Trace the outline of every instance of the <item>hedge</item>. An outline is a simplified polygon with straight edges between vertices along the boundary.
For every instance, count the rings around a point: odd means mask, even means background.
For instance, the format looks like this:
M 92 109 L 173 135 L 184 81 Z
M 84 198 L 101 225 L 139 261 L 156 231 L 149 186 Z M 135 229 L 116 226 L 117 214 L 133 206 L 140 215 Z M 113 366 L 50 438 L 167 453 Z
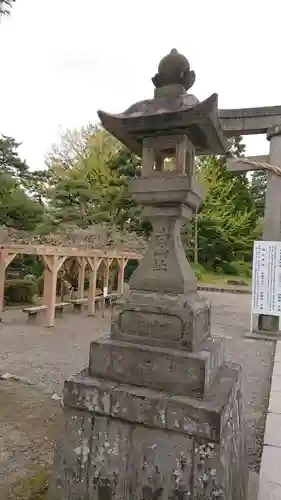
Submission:
M 32 303 L 35 296 L 37 292 L 37 287 L 35 282 L 30 280 L 18 279 L 11 280 L 6 280 L 4 287 L 4 298 L 7 303 Z

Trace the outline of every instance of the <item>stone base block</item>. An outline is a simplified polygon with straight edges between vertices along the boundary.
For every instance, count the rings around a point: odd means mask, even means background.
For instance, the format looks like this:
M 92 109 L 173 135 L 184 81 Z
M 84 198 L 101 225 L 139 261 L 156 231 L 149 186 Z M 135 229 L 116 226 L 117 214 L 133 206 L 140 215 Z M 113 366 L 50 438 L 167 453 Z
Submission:
M 49 494 L 49 500 L 152 500 L 169 499 L 174 500 L 218 498 L 222 500 L 246 500 L 247 468 L 243 427 L 241 416 L 239 370 L 231 366 L 222 366 L 212 388 L 202 401 L 180 396 L 170 396 L 164 393 L 89 377 L 84 373 L 67 381 L 64 388 L 65 429 L 58 444 L 55 456 L 55 473 Z
M 223 350 L 222 341 L 211 338 L 201 344 L 201 349 L 194 353 L 183 350 L 179 350 L 148 345 L 114 341 L 109 338 L 97 339 L 91 343 L 89 369 L 89 376 L 98 377 L 121 383 L 125 383 L 169 392 L 173 394 L 181 394 L 202 398 L 211 385 L 223 360 Z
M 278 332 L 279 330 L 279 318 L 278 316 L 266 315 L 259 315 L 258 318 L 258 332 L 268 332 L 269 334 L 273 334 Z
M 147 292 L 131 290 L 127 298 L 118 302 L 113 315 L 111 329 L 111 334 L 112 338 L 130 342 L 144 343 L 152 345 L 157 345 L 178 348 L 182 346 L 187 350 L 192 351 L 196 350 L 203 340 L 210 336 L 210 305 L 208 301 L 199 295 L 197 291 L 187 294 L 168 294 L 157 292 Z
M 275 342 L 280 340 L 281 338 L 281 331 L 275 332 L 276 333 L 265 331 L 254 330 L 253 332 L 246 332 L 244 335 L 245 338 L 250 339 L 260 340 L 275 341 Z

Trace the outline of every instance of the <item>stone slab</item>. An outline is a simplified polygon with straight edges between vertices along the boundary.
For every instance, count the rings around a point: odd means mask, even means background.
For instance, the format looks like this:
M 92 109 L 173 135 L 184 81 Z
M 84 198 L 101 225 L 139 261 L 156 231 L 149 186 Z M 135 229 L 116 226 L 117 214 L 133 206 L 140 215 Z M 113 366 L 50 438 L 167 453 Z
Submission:
M 264 440 L 264 445 L 261 464 L 259 490 L 258 500 L 270 499 L 271 500 L 281 500 L 281 342 L 277 342 L 276 347 L 273 370 L 268 412 Z
M 194 354 L 187 351 L 116 341 L 107 338 L 92 341 L 90 349 L 89 376 L 109 379 L 114 382 L 124 383 L 177 394 L 201 398 L 211 385 L 223 360 L 223 350 L 221 341 L 210 338 L 201 345 L 201 349 Z
M 279 447 L 281 447 L 281 414 L 269 413 L 268 412 L 266 423 L 266 427 L 264 439 L 264 445 L 269 445 Z M 280 464 L 280 472 L 281 470 L 281 462 Z
M 281 392 L 281 375 L 275 374 L 273 372 L 271 387 L 271 392 Z M 274 364 L 275 366 L 275 363 Z
M 279 414 L 281 414 L 281 388 L 280 386 L 280 390 L 271 390 L 270 395 L 268 411 L 272 413 Z
M 281 485 L 268 481 L 266 481 L 261 478 L 260 481 L 259 489 L 258 500 L 280 500 L 281 498 Z
M 281 475 L 280 471 L 281 467 L 281 447 L 269 446 L 265 445 L 263 452 L 262 461 L 260 473 L 260 484 L 261 486 L 263 481 L 277 484 L 281 486 Z
M 182 396 L 171 396 L 162 392 L 129 385 L 115 383 L 97 378 L 89 377 L 86 370 L 65 382 L 63 400 L 64 406 L 101 415 L 105 415 L 130 422 L 190 435 L 219 442 L 230 410 L 236 402 L 238 397 L 240 372 L 236 365 L 229 364 L 222 367 L 211 389 L 202 401 Z
M 259 340 L 276 341 L 281 340 L 281 331 L 280 334 L 273 334 L 269 332 L 263 331 L 254 331 L 252 332 L 245 332 L 244 337 L 244 338 L 249 339 Z

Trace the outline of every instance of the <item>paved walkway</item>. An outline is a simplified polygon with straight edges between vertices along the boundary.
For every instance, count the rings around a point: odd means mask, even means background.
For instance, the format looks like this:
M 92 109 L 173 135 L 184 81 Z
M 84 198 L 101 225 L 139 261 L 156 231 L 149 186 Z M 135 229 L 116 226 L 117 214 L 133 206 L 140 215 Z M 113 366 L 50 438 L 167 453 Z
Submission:
M 4 312 L 3 322 L 0 327 L 0 373 L 7 372 L 30 380 L 38 384 L 42 383 L 51 391 L 61 394 L 63 382 L 68 376 L 76 373 L 88 364 L 89 346 L 91 340 L 109 332 L 110 316 L 108 310 L 104 319 L 100 314 L 93 318 L 66 313 L 64 317 L 57 321 L 57 326 L 52 329 L 36 326 L 27 326 L 25 316 L 18 310 Z M 243 383 L 242 387 L 246 419 L 249 429 L 248 435 L 250 442 L 249 452 L 251 469 L 258 471 L 261 457 L 265 419 L 267 409 L 273 358 L 275 343 L 267 341 L 244 339 L 243 335 L 249 328 L 250 296 L 223 293 L 201 292 L 212 301 L 212 333 L 224 340 L 227 360 L 242 364 Z
M 260 474 L 260 481 L 259 500 L 281 500 L 281 342 L 279 341 L 276 346 L 273 371 L 268 413 L 266 421 L 266 426 Z

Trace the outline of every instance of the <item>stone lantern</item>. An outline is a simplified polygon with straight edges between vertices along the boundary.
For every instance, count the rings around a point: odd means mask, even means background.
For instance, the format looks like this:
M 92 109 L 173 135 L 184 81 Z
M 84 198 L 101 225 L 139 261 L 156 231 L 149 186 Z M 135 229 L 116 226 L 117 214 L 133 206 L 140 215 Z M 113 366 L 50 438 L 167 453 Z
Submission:
M 64 400 L 66 427 L 56 451 L 55 475 L 50 495 L 51 500 L 118 500 L 180 500 L 214 498 L 241 500 L 246 499 L 247 465 L 245 455 L 243 420 L 241 415 L 240 372 L 238 368 L 224 363 L 221 341 L 210 338 L 210 310 L 208 302 L 199 295 L 195 276 L 186 258 L 179 233 L 184 220 L 190 219 L 202 201 L 203 195 L 196 179 L 195 155 L 224 154 L 229 146 L 219 123 L 216 93 L 201 103 L 186 91 L 194 84 L 195 75 L 185 57 L 174 49 L 159 63 L 158 72 L 152 80 L 155 86 L 154 99 L 138 102 L 122 114 L 112 115 L 99 111 L 99 116 L 105 128 L 129 148 L 142 157 L 142 176 L 131 181 L 129 189 L 135 200 L 144 207 L 143 215 L 153 223 L 153 234 L 147 252 L 131 279 L 129 295 L 120 300 L 113 314 L 110 335 L 91 343 L 89 367 L 65 383 Z

